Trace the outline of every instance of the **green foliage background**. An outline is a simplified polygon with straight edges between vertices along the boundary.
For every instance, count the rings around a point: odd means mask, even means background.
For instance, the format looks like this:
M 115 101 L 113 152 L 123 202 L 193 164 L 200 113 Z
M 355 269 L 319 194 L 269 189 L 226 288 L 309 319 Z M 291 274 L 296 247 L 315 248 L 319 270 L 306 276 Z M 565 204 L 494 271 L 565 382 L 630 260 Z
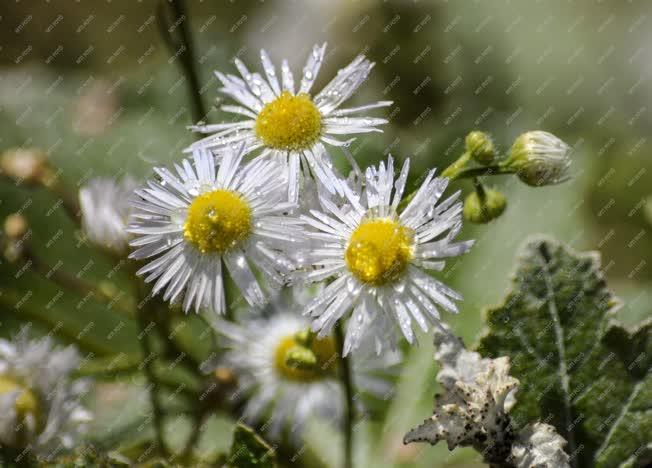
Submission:
M 652 310 L 649 292 L 652 212 L 645 202 L 652 193 L 649 101 L 652 94 L 649 72 L 649 4 L 645 2 L 520 2 L 368 1 L 302 2 L 189 1 L 205 103 L 215 104 L 218 83 L 211 73 L 215 69 L 233 71 L 232 57 L 239 54 L 253 67 L 262 46 L 277 60 L 287 55 L 297 74 L 312 43 L 328 40 L 332 49 L 316 83 L 317 89 L 358 52 L 364 52 L 378 63 L 356 103 L 389 98 L 396 102 L 388 112 L 391 122 L 383 135 L 359 139 L 350 150 L 363 167 L 390 153 L 399 158 L 413 156 L 413 183 L 426 168 L 447 166 L 462 151 L 464 135 L 476 127 L 490 132 L 503 151 L 520 132 L 540 128 L 554 133 L 575 147 L 572 181 L 562 186 L 532 189 L 507 176 L 493 181 L 509 198 L 507 212 L 489 226 L 466 226 L 460 237 L 478 239 L 471 253 L 450 263 L 442 276 L 465 296 L 460 315 L 446 318 L 469 344 L 475 340 L 482 325 L 480 309 L 503 298 L 516 248 L 526 235 L 543 232 L 552 235 L 579 250 L 601 250 L 607 279 L 625 305 L 619 316 L 627 323 L 637 322 Z M 8 2 L 0 5 L 0 151 L 21 145 L 44 149 L 71 193 L 96 175 L 149 174 L 152 165 L 174 162 L 192 138 L 184 127 L 191 122 L 186 85 L 175 60 L 170 59 L 157 33 L 154 1 L 115 0 L 110 2 Z M 0 335 L 9 336 L 28 320 L 43 334 L 53 329 L 63 342 L 75 342 L 86 356 L 111 362 L 121 353 L 125 368 L 140 359 L 135 319 L 58 287 L 19 264 L 0 264 Z M 364 466 L 477 466 L 479 456 L 463 449 L 450 454 L 444 447 L 401 446 L 403 433 L 431 411 L 435 369 L 429 337 L 423 336 L 418 347 L 410 349 L 396 392 L 383 422 L 363 422 L 356 431 L 358 461 Z M 134 281 L 115 260 L 83 244 L 55 197 L 44 191 L 4 181 L 0 183 L 0 218 L 19 210 L 29 218 L 35 247 L 49 262 L 88 280 L 110 283 L 131 298 Z M 99 385 L 91 403 L 97 414 L 90 440 L 151 438 L 151 427 L 140 428 L 148 409 L 141 379 L 118 375 Z M 199 443 L 206 454 L 228 451 L 234 422 L 226 416 L 211 418 Z M 305 436 L 313 452 L 336 465 L 339 446 L 337 434 L 316 424 Z M 211 341 L 198 320 L 174 320 L 184 343 L 199 357 L 205 355 Z M 172 443 L 186 435 L 190 422 L 180 417 L 166 428 Z M 225 117 L 212 106 L 208 119 L 215 122 Z

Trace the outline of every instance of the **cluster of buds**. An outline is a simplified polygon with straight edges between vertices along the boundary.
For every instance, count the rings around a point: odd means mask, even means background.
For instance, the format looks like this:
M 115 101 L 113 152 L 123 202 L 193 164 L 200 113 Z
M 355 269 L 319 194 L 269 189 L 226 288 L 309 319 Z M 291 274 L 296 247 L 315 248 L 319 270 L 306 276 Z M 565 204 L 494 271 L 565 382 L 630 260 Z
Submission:
M 493 175 L 514 174 L 525 184 L 535 187 L 559 184 L 569 179 L 570 156 L 571 149 L 567 144 L 552 134 L 544 131 L 529 131 L 517 137 L 506 156 L 500 156 L 490 136 L 483 131 L 471 131 L 465 139 L 465 150 L 462 156 L 444 171 L 443 175 L 452 179 L 474 177 L 476 190 L 465 199 L 463 212 L 466 220 L 476 223 L 487 223 L 497 218 L 504 212 L 507 202 L 506 197 L 494 188 L 485 188 L 478 178 Z M 471 162 L 476 163 L 476 167 L 468 167 Z

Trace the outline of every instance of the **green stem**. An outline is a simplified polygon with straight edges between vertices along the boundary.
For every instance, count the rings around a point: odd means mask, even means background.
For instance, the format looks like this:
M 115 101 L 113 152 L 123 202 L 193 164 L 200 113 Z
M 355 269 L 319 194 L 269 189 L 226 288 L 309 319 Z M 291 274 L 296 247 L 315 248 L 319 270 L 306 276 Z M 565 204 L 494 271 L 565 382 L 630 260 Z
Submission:
M 193 424 L 190 435 L 189 435 L 182 452 L 180 458 L 184 460 L 190 461 L 193 449 L 196 445 L 200 437 L 201 433 L 202 426 L 207 415 L 204 408 L 200 408 L 193 416 Z
M 150 304 L 152 299 L 147 297 L 145 286 L 143 282 L 138 280 L 140 284 L 139 291 L 145 302 L 143 306 L 139 308 L 137 314 L 139 329 L 142 337 L 139 339 L 145 365 L 143 370 L 146 378 L 149 384 L 149 391 L 150 401 L 152 408 L 153 423 L 155 431 L 158 449 L 163 457 L 167 458 L 169 454 L 164 438 L 164 412 L 159 397 L 159 384 L 155 374 L 154 364 L 155 356 L 152 351 L 149 334 L 150 330 L 148 330 L 152 308 Z
M 335 327 L 335 333 L 337 342 L 340 376 L 345 392 L 345 401 L 344 436 L 344 468 L 353 468 L 353 434 L 354 412 L 354 390 L 350 362 L 349 358 L 343 356 L 344 338 L 343 328 L 341 324 L 343 320 L 339 320 Z
M 118 310 L 130 317 L 134 317 L 134 310 L 130 307 L 126 306 L 123 302 L 119 300 L 119 297 L 97 287 L 93 284 L 85 281 L 58 268 L 52 267 L 34 253 L 35 252 L 27 242 L 24 251 L 24 255 L 36 272 L 46 279 L 53 281 L 63 288 L 72 290 L 83 296 L 91 295 L 97 300 L 112 307 L 115 305 Z
M 52 168 L 49 165 L 42 175 L 35 182 L 24 182 L 27 187 L 43 187 L 56 197 L 60 199 L 63 209 L 78 226 L 81 221 L 81 211 L 78 200 L 68 191 L 64 185 L 60 183 Z M 16 180 L 4 174 L 0 174 L 0 180 L 5 181 L 13 185 L 18 186 Z
M 66 187 L 59 181 L 58 177 L 53 174 L 48 174 L 41 177 L 41 182 L 43 186 L 54 195 L 59 197 L 63 207 L 73 221 L 78 225 L 81 223 L 81 210 L 78 199 L 66 189 Z
M 473 179 L 473 183 L 476 191 L 481 201 L 484 203 L 486 196 L 485 188 L 484 187 L 480 180 L 476 177 Z
M 457 180 L 465 178 L 475 178 L 484 176 L 488 176 L 508 174 L 512 174 L 514 172 L 507 169 L 500 165 L 494 165 L 490 166 L 486 166 L 467 169 L 458 172 L 449 178 L 452 180 Z
M 182 70 L 188 82 L 190 98 L 192 105 L 192 117 L 195 124 L 205 120 L 207 114 L 202 100 L 198 75 L 195 65 L 195 58 L 194 45 L 190 34 L 189 19 L 184 0 L 164 0 L 159 11 L 159 20 L 161 23 L 161 33 L 166 44 L 171 50 L 171 54 L 178 56 Z M 169 10 L 173 21 L 171 25 L 165 10 Z M 179 31 L 175 36 L 171 36 L 174 30 Z M 168 26 L 164 29 L 163 30 L 163 26 Z
M 468 169 L 463 169 L 464 164 L 469 161 L 462 162 L 468 153 L 464 153 L 461 157 L 442 172 L 441 176 L 449 178 L 450 181 L 468 178 L 478 179 L 478 177 L 498 175 L 511 174 L 514 172 L 513 171 L 500 164 L 496 165 L 470 168 Z M 417 193 L 416 188 L 402 199 L 398 207 L 398 211 L 401 212 L 407 207 Z
M 233 321 L 234 317 L 234 309 L 239 303 L 242 299 L 241 295 L 239 294 L 237 286 L 233 280 L 229 275 L 223 275 L 223 284 L 225 300 L 225 312 L 224 316 L 226 320 Z M 225 272 L 227 271 L 225 264 L 223 262 L 222 267 L 222 271 Z
M 454 162 L 443 171 L 441 177 L 454 178 L 456 174 L 463 170 L 463 169 L 468 163 L 471 159 L 471 155 L 469 152 L 465 152 Z

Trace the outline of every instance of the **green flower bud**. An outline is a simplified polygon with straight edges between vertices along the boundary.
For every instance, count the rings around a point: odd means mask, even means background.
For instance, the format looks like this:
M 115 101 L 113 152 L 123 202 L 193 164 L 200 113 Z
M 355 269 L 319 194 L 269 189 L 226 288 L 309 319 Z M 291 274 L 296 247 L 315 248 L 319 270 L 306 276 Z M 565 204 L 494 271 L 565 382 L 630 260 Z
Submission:
M 495 149 L 492 141 L 488 134 L 480 131 L 473 131 L 466 136 L 465 145 L 466 150 L 476 162 L 485 165 L 491 164 L 494 160 L 496 155 Z
M 280 376 L 293 381 L 309 382 L 332 376 L 337 364 L 335 342 L 330 336 L 319 339 L 312 331 L 308 329 L 286 337 L 280 340 L 276 348 L 274 357 L 276 370 Z
M 571 161 L 569 157 L 570 147 L 560 139 L 550 133 L 542 131 L 532 131 L 520 135 L 513 144 L 508 158 L 502 164 L 503 168 L 516 173 L 520 180 L 528 185 L 537 187 L 539 186 L 559 184 L 569 179 L 568 171 Z
M 315 354 L 311 349 L 301 346 L 295 346 L 287 350 L 285 357 L 285 365 L 291 368 L 300 370 L 309 371 L 316 369 L 318 362 L 317 356 Z
M 318 335 L 309 328 L 296 333 L 294 338 L 297 343 L 306 347 L 310 347 L 313 340 Z
M 482 188 L 481 190 L 475 191 L 467 196 L 464 202 L 463 213 L 465 219 L 471 222 L 483 224 L 491 221 L 499 217 L 505 210 L 507 202 L 506 197 L 500 192 L 494 189 Z

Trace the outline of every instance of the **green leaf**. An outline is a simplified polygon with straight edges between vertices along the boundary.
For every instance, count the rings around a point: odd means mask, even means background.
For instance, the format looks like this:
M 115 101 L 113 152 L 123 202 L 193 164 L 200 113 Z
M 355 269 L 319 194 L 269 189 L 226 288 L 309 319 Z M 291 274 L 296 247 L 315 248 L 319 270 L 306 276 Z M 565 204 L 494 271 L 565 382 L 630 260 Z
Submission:
M 229 466 L 237 468 L 272 468 L 276 466 L 274 449 L 250 428 L 240 422 L 235 428 L 233 441 L 228 462 Z
M 512 374 L 522 382 L 517 398 L 518 402 L 512 413 L 520 425 L 539 420 L 552 424 L 568 442 L 566 448 L 571 457 L 571 467 L 615 467 L 629 459 L 649 443 L 652 432 L 652 332 L 652 321 L 643 324 L 633 331 L 628 331 L 613 319 L 619 302 L 607 287 L 597 253 L 578 253 L 556 241 L 538 237 L 526 242 L 514 276 L 513 285 L 502 305 L 488 309 L 486 316 L 488 326 L 477 351 L 490 357 L 509 356 L 512 362 Z
M 49 468 L 73 468 L 85 466 L 92 466 L 100 468 L 118 468 L 131 466 L 125 458 L 113 453 L 105 453 L 100 451 L 95 447 L 91 445 L 77 447 L 73 452 L 59 457 L 50 463 L 41 463 L 41 466 Z
M 142 355 L 138 354 L 128 354 L 120 352 L 114 355 L 84 360 L 75 374 L 79 376 L 93 377 L 97 379 L 109 379 L 117 378 L 135 373 L 140 372 L 139 366 L 143 360 Z

